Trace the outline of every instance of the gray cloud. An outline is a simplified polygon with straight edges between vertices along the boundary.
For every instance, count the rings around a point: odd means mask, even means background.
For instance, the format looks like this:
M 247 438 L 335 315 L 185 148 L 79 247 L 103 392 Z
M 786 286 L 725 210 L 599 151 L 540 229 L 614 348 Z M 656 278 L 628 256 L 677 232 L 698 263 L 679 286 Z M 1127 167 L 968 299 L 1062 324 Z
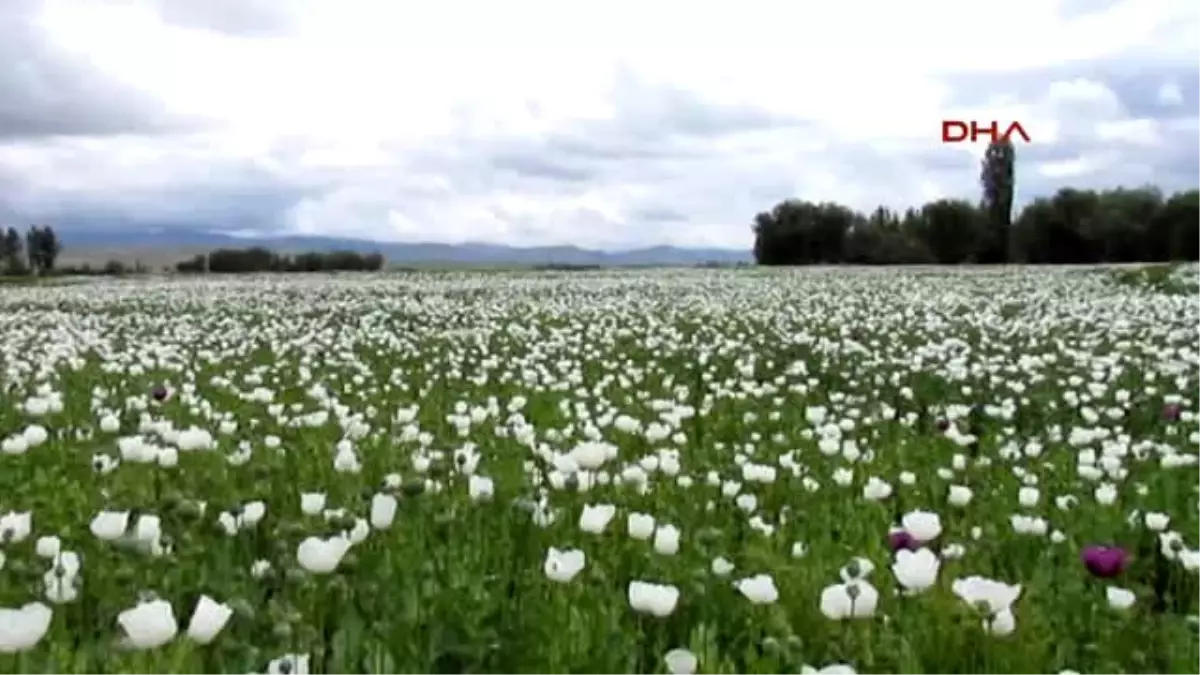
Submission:
M 1051 67 L 1004 72 L 959 73 L 948 76 L 946 83 L 951 94 L 950 105 L 975 106 L 1006 99 L 1024 101 L 1045 97 L 1054 84 L 1079 81 L 1096 82 L 1111 90 L 1128 115 L 1135 117 L 1167 118 L 1180 116 L 1193 118 L 1200 114 L 1200 65 L 1194 59 L 1186 62 L 1127 61 L 1109 60 L 1064 64 Z M 1179 88 L 1182 99 L 1178 104 L 1171 105 L 1158 100 L 1158 91 L 1165 83 Z
M 48 40 L 34 21 L 38 6 L 33 0 L 6 0 L 0 4 L 0 80 L 0 140 L 55 136 L 72 136 L 161 133 L 187 128 L 191 122 L 169 114 L 157 99 L 108 76 L 82 58 L 63 51 Z
M 92 139 L 61 137 L 0 146 L 0 150 L 16 148 L 34 156 L 51 159 L 50 166 L 63 168 L 45 175 L 5 163 L 0 154 L 0 224 L 19 222 L 51 222 L 62 231 L 154 227 L 236 230 L 243 229 L 279 229 L 285 227 L 284 215 L 297 203 L 329 185 L 313 177 L 285 175 L 272 168 L 274 158 L 231 158 L 204 153 L 206 137 L 158 137 L 120 136 L 99 144 Z M 108 170 L 114 155 L 136 155 L 145 158 L 135 170 L 119 174 Z M 281 148 L 278 156 L 286 158 L 290 148 Z
M 638 221 L 650 223 L 664 223 L 669 224 L 686 222 L 689 218 L 688 214 L 681 211 L 670 208 L 649 206 L 642 208 L 636 209 L 632 215 Z
M 294 25 L 296 4 L 304 0 L 147 0 L 160 18 L 167 23 L 189 28 L 196 28 L 234 35 L 255 37 L 277 35 L 288 32 Z
M 1017 150 L 1024 198 L 1049 193 L 1064 185 L 1095 188 L 1153 183 L 1167 190 L 1192 189 L 1200 186 L 1200 137 L 1197 130 L 1200 117 L 1200 66 L 1194 62 L 1139 61 L 1135 62 L 1106 60 L 1062 65 L 1043 69 L 953 76 L 948 82 L 954 95 L 950 105 L 981 106 L 997 101 L 1041 101 L 1043 110 L 1052 114 L 1060 129 L 1056 139 L 1039 141 L 1037 124 L 1027 125 L 1034 142 Z M 1038 167 L 1073 161 L 1101 163 L 1097 168 L 1082 175 L 1058 178 L 1039 175 Z M 1114 133 L 1114 127 L 1133 124 L 1141 125 L 1125 137 Z M 1162 100 L 1159 93 L 1166 86 L 1179 95 L 1177 100 Z
M 756 109 L 712 103 L 695 94 L 667 86 L 655 87 L 627 73 L 620 78 L 614 92 L 615 118 L 604 121 L 588 121 L 536 137 L 469 137 L 410 155 L 404 174 L 431 174 L 447 177 L 454 194 L 465 197 L 496 192 L 566 197 L 592 185 L 652 186 L 657 191 L 668 189 L 685 173 L 684 184 L 718 178 L 726 171 L 724 154 L 711 148 L 712 141 L 758 133 L 795 133 L 809 124 Z M 679 207 L 654 204 L 635 207 L 630 215 L 643 233 L 652 232 L 654 223 L 675 225 L 684 218 Z M 773 173 L 764 176 L 769 186 L 765 189 L 754 181 L 746 182 L 743 174 L 737 188 L 742 193 L 786 196 L 787 190 Z M 686 187 L 681 186 L 680 200 L 687 202 Z M 401 196 L 397 201 L 411 208 L 411 201 Z M 596 214 L 583 214 L 585 220 L 596 218 Z
M 706 143 L 725 137 L 764 131 L 785 131 L 805 126 L 805 121 L 778 115 L 764 109 L 715 103 L 695 93 L 670 86 L 650 83 L 626 71 L 620 75 L 612 93 L 616 115 L 613 120 L 584 122 L 534 138 L 500 139 L 462 139 L 461 164 L 487 165 L 520 178 L 576 184 L 590 180 L 652 174 L 663 165 L 703 159 L 711 153 Z M 570 190 L 577 185 L 563 185 Z
M 1075 18 L 1080 16 L 1102 12 L 1107 10 L 1119 4 L 1123 0 L 1061 0 L 1059 6 L 1059 10 L 1062 15 L 1069 18 Z
M 572 166 L 571 157 L 556 157 L 532 151 L 532 148 L 516 148 L 511 150 L 497 152 L 490 160 L 491 167 L 499 171 L 532 178 L 573 183 L 582 183 L 596 175 L 593 168 L 578 165 Z
M 17 67 L 0 71 L 0 222 L 51 221 L 67 229 L 109 226 L 279 230 L 431 240 L 493 240 L 521 244 L 569 242 L 601 247 L 748 242 L 752 215 L 788 197 L 843 202 L 865 211 L 881 203 L 898 208 L 941 195 L 973 198 L 977 192 L 978 159 L 960 148 L 901 138 L 882 143 L 842 138 L 823 122 L 772 112 L 769 107 L 719 102 L 675 85 L 620 71 L 610 95 L 612 117 L 574 121 L 537 135 L 462 131 L 415 143 L 379 143 L 380 163 L 360 166 L 319 165 L 307 158 L 321 142 L 304 137 L 281 138 L 259 152 L 224 150 L 219 137 L 197 135 L 182 121 L 167 117 L 154 100 L 45 45 L 31 20 L 33 0 L 15 0 L 0 7 L 0 56 L 18 54 Z M 1170 191 L 1200 185 L 1200 66 L 1175 60 L 1129 62 L 1110 60 L 1015 72 L 948 76 L 949 106 L 985 109 L 1004 101 L 1029 104 L 1042 119 L 1063 125 L 1058 138 L 1023 146 L 1018 151 L 1019 194 L 1023 202 L 1066 185 L 1097 188 L 1154 183 Z M 238 3 L 231 14 L 212 4 L 158 1 L 165 21 L 248 37 L 289 30 L 280 2 Z M 463 110 L 463 124 L 448 124 L 450 129 L 478 129 Z M 1177 88 L 1178 97 L 1160 101 L 1162 87 Z M 1063 174 L 1070 162 L 1086 168 L 1076 176 Z
M 701 159 L 710 153 L 705 144 L 711 140 L 763 131 L 784 131 L 808 126 L 807 121 L 778 115 L 764 109 L 711 102 L 697 94 L 666 85 L 654 85 L 624 71 L 612 93 L 616 117 L 608 121 L 586 121 L 566 130 L 552 132 L 539 138 L 491 141 L 470 140 L 469 152 L 474 162 L 482 152 L 496 168 L 530 177 L 550 179 L 573 183 L 621 173 L 632 162 L 648 173 L 661 163 Z
M 804 120 L 778 115 L 764 108 L 714 103 L 696 93 L 663 83 L 649 82 L 623 69 L 619 74 L 612 96 L 620 112 L 622 132 L 642 141 L 655 141 L 668 137 L 710 138 L 716 136 L 757 130 L 786 128 L 803 124 Z

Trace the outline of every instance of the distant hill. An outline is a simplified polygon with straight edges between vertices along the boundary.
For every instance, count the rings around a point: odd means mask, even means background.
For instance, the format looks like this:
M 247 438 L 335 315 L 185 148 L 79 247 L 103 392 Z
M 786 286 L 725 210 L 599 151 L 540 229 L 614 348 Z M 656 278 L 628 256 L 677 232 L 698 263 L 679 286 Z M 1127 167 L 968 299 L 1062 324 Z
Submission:
M 73 260 L 102 261 L 107 256 L 124 260 L 137 257 L 161 261 L 167 257 L 182 260 L 202 251 L 218 248 L 238 248 L 261 246 L 280 252 L 346 250 L 382 253 L 391 265 L 554 265 L 651 266 L 694 265 L 708 263 L 730 264 L 751 261 L 751 252 L 728 249 L 661 246 L 617 251 L 600 251 L 571 246 L 515 247 L 482 243 L 447 244 L 382 242 L 347 238 L 291 236 L 256 238 L 241 237 L 219 232 L 175 228 L 146 231 L 89 228 L 59 231 L 64 249 L 63 258 Z

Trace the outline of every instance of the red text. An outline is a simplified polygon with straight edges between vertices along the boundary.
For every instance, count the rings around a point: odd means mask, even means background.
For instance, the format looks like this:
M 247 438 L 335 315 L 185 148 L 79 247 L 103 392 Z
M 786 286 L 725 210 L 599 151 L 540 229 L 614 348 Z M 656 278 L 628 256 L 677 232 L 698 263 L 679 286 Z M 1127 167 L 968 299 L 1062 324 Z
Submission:
M 1001 141 L 1006 142 L 1011 141 L 1014 134 L 1019 137 L 1026 143 L 1030 142 L 1030 137 L 1023 127 L 1020 122 L 1002 123 L 997 121 L 983 122 L 972 120 L 942 120 L 942 143 L 978 142 L 980 136 L 986 136 L 989 142 Z

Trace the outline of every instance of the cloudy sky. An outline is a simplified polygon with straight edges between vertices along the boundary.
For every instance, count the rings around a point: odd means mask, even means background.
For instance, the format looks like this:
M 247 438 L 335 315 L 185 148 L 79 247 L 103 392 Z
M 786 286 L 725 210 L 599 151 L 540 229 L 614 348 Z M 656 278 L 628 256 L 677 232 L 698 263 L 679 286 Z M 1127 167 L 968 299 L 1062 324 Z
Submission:
M 504 0 L 405 2 L 398 0 L 0 0 L 0 223 L 47 221 L 60 227 L 199 228 L 441 242 L 483 241 L 521 245 L 571 243 L 600 249 L 660 244 L 748 247 L 752 215 L 787 197 L 900 207 L 943 196 L 976 197 L 978 146 L 941 144 L 941 119 L 1019 120 L 1033 140 L 1018 149 L 1019 202 L 1068 185 L 1096 187 L 1153 183 L 1167 190 L 1196 187 L 1200 178 L 1200 4 L 1192 0 L 840 0 L 836 2 L 621 0 Z

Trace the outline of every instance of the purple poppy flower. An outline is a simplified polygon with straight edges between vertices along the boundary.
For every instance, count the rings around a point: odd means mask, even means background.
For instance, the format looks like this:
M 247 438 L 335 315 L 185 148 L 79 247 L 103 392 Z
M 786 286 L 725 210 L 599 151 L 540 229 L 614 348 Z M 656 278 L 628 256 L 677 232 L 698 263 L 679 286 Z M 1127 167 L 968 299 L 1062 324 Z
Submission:
M 1177 422 L 1180 418 L 1182 410 L 1181 405 L 1172 403 L 1164 405 L 1162 411 L 1162 417 L 1165 421 L 1172 422 Z
M 153 387 L 151 394 L 155 401 L 163 402 L 168 399 L 170 394 L 169 390 L 165 386 L 160 385 Z
M 1125 550 L 1117 546 L 1092 545 L 1084 548 L 1081 553 L 1081 560 L 1090 573 L 1099 578 L 1112 578 L 1118 576 L 1124 569 L 1128 559 L 1128 555 Z
M 920 548 L 921 543 L 907 531 L 902 529 L 897 529 L 890 532 L 888 536 L 891 549 L 894 552 L 904 549 L 913 550 Z

